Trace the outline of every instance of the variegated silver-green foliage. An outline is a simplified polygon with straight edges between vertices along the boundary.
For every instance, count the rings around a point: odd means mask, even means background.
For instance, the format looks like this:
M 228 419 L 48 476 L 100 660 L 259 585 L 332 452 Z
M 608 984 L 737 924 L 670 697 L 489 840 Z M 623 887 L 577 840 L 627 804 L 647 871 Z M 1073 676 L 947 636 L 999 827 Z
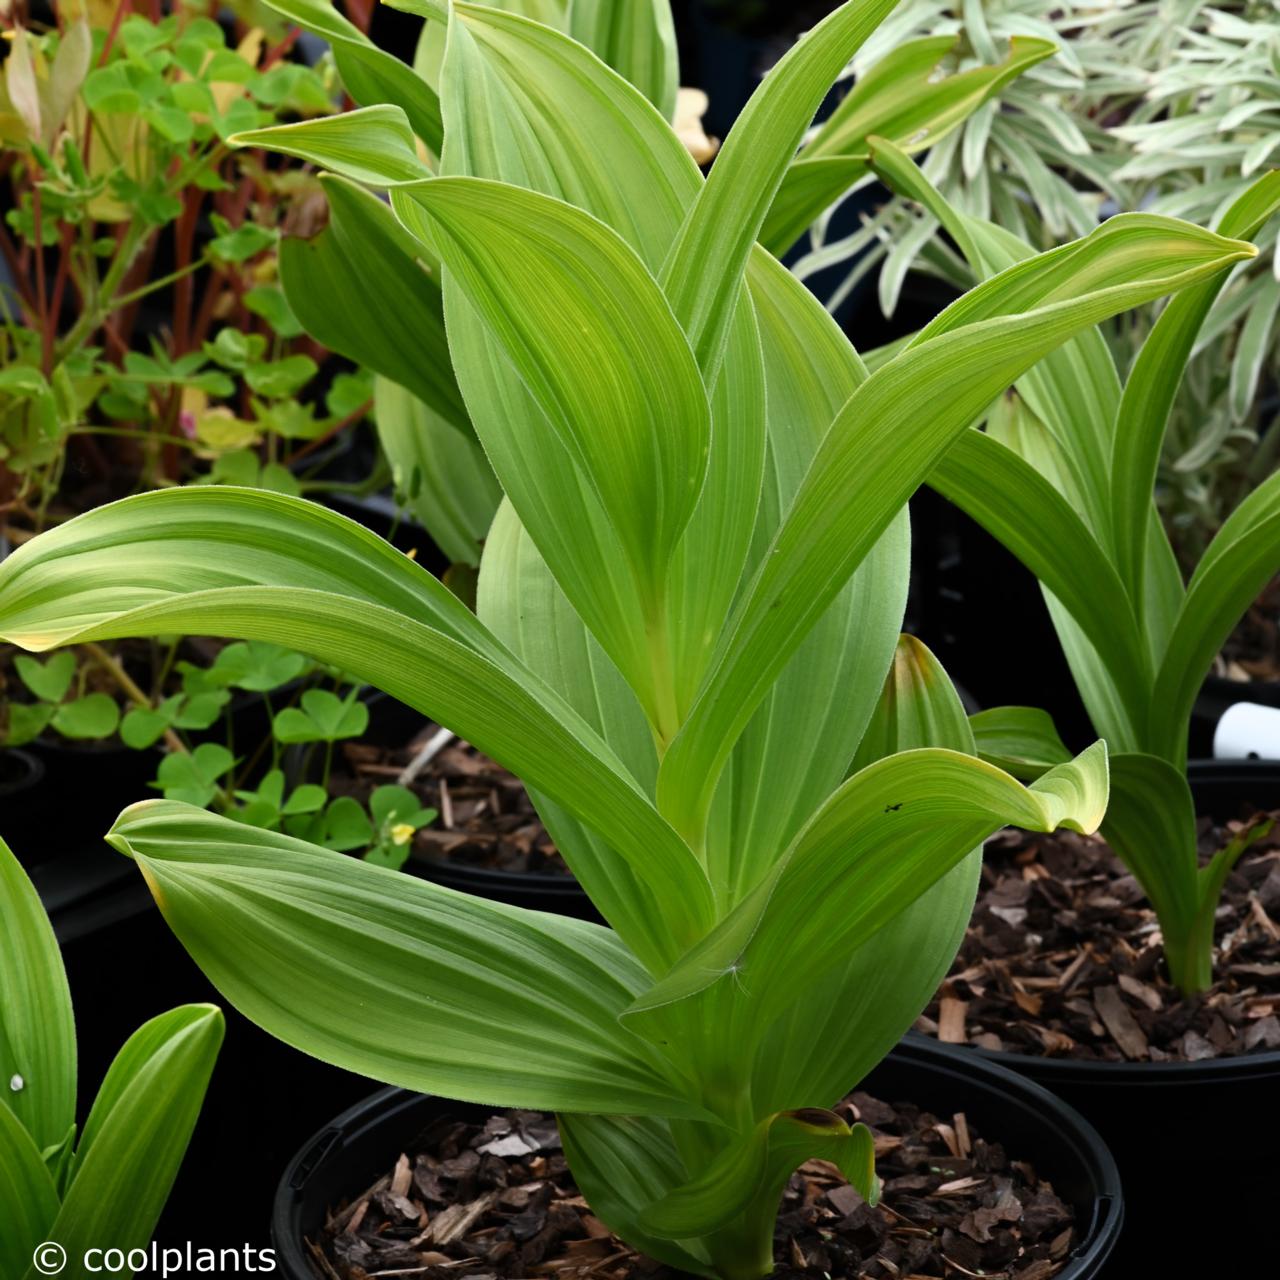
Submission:
M 550 24 L 472 4 L 400 0 L 445 31 L 442 56 L 411 89 L 360 45 L 359 110 L 332 122 L 260 132 L 239 141 L 305 156 L 327 170 L 335 232 L 288 286 L 305 323 L 348 344 L 490 465 L 503 497 L 484 544 L 475 615 L 421 567 L 362 529 L 306 501 L 225 488 L 152 493 L 97 510 L 32 541 L 0 565 L 0 638 L 35 650 L 92 638 L 190 631 L 287 642 L 380 687 L 457 732 L 522 777 L 559 847 L 609 928 L 492 904 L 170 802 L 136 804 L 120 817 L 109 840 L 136 860 L 173 930 L 230 1001 L 290 1044 L 381 1080 L 490 1104 L 556 1109 L 578 1182 L 603 1220 L 639 1248 L 694 1274 L 749 1280 L 771 1271 L 772 1220 L 787 1173 L 812 1154 L 834 1160 L 868 1197 L 876 1194 L 869 1133 L 826 1111 L 903 1034 L 950 964 L 972 905 L 981 840 L 1002 824 L 1094 830 L 1104 811 L 1108 768 L 1101 742 L 1026 786 L 981 759 L 951 683 L 921 646 L 898 637 L 908 585 L 906 499 L 998 395 L 1056 350 L 1124 309 L 1217 280 L 1252 247 L 1176 220 L 1133 215 L 993 276 L 940 316 L 911 348 L 870 373 L 819 303 L 757 243 L 812 117 L 842 67 L 892 8 L 892 0 L 851 0 L 796 46 L 753 97 L 705 180 L 656 105 L 664 101 L 650 56 L 619 74 L 570 34 L 604 27 Z M 316 6 L 280 5 L 319 28 Z
M 35 1249 L 48 1241 L 61 1248 L 67 1276 L 83 1277 L 86 1250 L 113 1246 L 126 1252 L 147 1246 L 188 1144 L 222 1038 L 221 1011 L 209 1005 L 182 1006 L 151 1020 L 130 1037 L 112 1063 L 82 1128 L 76 1123 L 76 1038 L 70 994 L 58 944 L 35 888 L 6 844 L 0 839 L 0 1115 L 0 1278 L 16 1280 L 37 1276 L 57 1259 L 35 1258 Z M 128 974 L 121 981 L 142 980 Z
M 1028 373 L 986 415 L 986 430 L 966 430 L 930 478 L 934 487 L 968 511 L 1039 576 L 1057 633 L 1094 726 L 1112 748 L 1112 801 L 1103 831 L 1156 907 L 1171 977 L 1187 994 L 1207 989 L 1213 978 L 1213 928 L 1222 885 L 1248 841 L 1237 841 L 1200 868 L 1193 806 L 1185 769 L 1191 707 L 1212 661 L 1245 610 L 1280 566 L 1280 473 L 1270 476 L 1231 513 L 1185 583 L 1152 496 L 1166 423 L 1193 347 L 1225 281 L 1222 275 L 1186 290 L 1167 304 L 1123 379 L 1098 331 L 1078 335 Z M 1032 260 L 1030 248 L 1004 230 L 951 209 L 907 156 L 883 143 L 874 159 L 887 181 L 934 212 L 978 275 L 988 276 Z M 1044 715 L 1025 708 L 1004 708 L 974 717 L 982 755 L 1028 777 L 1068 756 Z M 1219 231 L 1244 239 L 1261 236 L 1280 207 L 1280 173 L 1272 172 L 1241 191 L 1221 219 Z
M 1039 250 L 1089 230 L 1103 210 L 1149 210 L 1215 226 L 1243 182 L 1273 161 L 1280 142 L 1280 15 L 1273 0 L 1214 5 L 1201 0 L 1106 0 L 1099 4 L 1034 0 L 907 0 L 855 56 L 846 72 L 856 86 L 906 47 L 953 38 L 940 67 L 954 71 L 981 68 L 1020 36 L 1053 43 L 1058 54 L 1030 67 L 928 152 L 921 164 L 926 177 L 951 205 L 970 216 L 993 220 Z M 1280 296 L 1273 226 L 1259 235 L 1260 258 L 1237 268 L 1197 339 L 1169 424 L 1161 466 L 1160 504 L 1182 560 L 1192 564 L 1235 505 L 1276 468 L 1280 437 L 1260 430 L 1275 412 L 1274 389 L 1280 345 L 1275 322 Z M 795 268 L 802 279 L 846 261 L 850 267 L 828 300 L 833 308 L 874 271 L 883 312 L 892 315 L 908 272 L 920 269 L 967 288 L 974 276 L 950 242 L 939 237 L 939 221 L 911 201 L 895 197 L 869 215 L 857 230 L 836 240 L 830 236 L 834 208 L 813 223 L 806 253 Z M 1113 327 L 1109 333 L 1120 367 L 1131 365 L 1156 315 L 1150 310 Z

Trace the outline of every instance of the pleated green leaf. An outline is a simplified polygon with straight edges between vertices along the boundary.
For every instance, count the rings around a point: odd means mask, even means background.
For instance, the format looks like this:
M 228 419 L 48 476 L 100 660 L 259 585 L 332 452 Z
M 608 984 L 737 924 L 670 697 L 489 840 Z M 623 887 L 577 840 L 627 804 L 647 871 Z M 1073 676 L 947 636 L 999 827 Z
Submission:
M 1130 215 L 1113 219 L 1083 240 L 1013 266 L 965 295 L 922 332 L 914 344 L 867 379 L 837 416 L 761 566 L 729 624 L 726 639 L 691 714 L 664 759 L 658 792 L 659 805 L 685 837 L 697 843 L 704 828 L 711 795 L 730 748 L 782 666 L 908 497 L 964 429 L 982 414 L 992 400 L 1046 353 L 1109 315 L 1191 284 L 1255 253 L 1252 247 L 1172 220 Z
M 851 1127 L 835 1113 L 818 1109 L 784 1112 L 766 1119 L 740 1141 L 727 1147 L 689 1182 L 674 1189 L 643 1212 L 640 1223 L 649 1232 L 671 1240 L 696 1238 L 726 1227 L 739 1215 L 753 1213 L 758 1226 L 767 1226 L 771 1243 L 773 1214 L 785 1184 L 797 1167 L 809 1159 L 823 1159 L 835 1164 L 854 1187 L 873 1206 L 879 1199 L 879 1186 L 874 1170 L 874 1142 L 869 1129 L 860 1123 Z
M 1040 471 L 992 435 L 973 430 L 963 432 L 930 475 L 929 485 L 960 507 L 1014 553 L 1075 618 L 1084 633 L 1106 659 L 1128 703 L 1128 718 L 1140 720 L 1145 711 L 1151 666 L 1136 619 L 1127 605 L 1129 595 L 1113 563 L 1071 503 Z
M 714 885 L 727 903 L 737 902 L 765 874 L 805 821 L 843 780 L 878 699 L 902 624 L 909 576 L 908 513 L 899 514 L 790 659 L 750 719 L 726 766 L 707 832 L 704 858 Z M 747 274 L 764 352 L 768 438 L 767 464 L 749 567 L 760 563 L 834 416 L 866 376 L 859 359 L 833 320 L 799 281 L 762 250 L 755 251 Z M 727 363 L 718 388 L 727 384 L 733 364 Z
M 77 1150 L 74 1176 L 47 1237 L 63 1246 L 69 1259 L 80 1259 L 89 1249 L 111 1247 L 128 1252 L 148 1245 L 184 1156 L 223 1037 L 224 1021 L 221 1012 L 211 1005 L 187 1005 L 154 1018 L 132 1035 L 113 1061 L 89 1115 Z
M 1186 758 L 1186 727 L 1196 695 L 1215 658 L 1240 619 L 1280 567 L 1280 473 L 1271 475 L 1227 518 L 1195 570 L 1156 679 L 1151 702 L 1149 737 L 1150 749 L 1181 766 Z
M 311 503 L 261 491 L 224 488 L 155 491 L 84 514 L 11 555 L 0 567 L 0 637 L 34 650 L 77 640 L 182 632 L 265 640 L 298 648 L 359 677 L 450 727 L 603 835 L 612 851 L 670 899 L 670 918 L 629 922 L 668 961 L 706 928 L 711 912 L 709 885 L 690 850 L 658 814 L 605 742 L 557 695 L 509 653 L 457 598 L 429 574 L 368 531 Z
M 849 0 L 801 39 L 768 74 L 736 121 L 667 258 L 660 278 L 709 384 L 714 385 L 750 253 L 804 133 L 839 72 L 893 6 L 896 0 Z
M 970 717 L 977 754 L 983 759 L 1023 780 L 1033 780 L 1049 770 L 1070 759 L 1070 752 L 1062 742 L 1051 717 L 1041 709 L 1029 707 L 1007 706 L 981 711 Z
M 679 84 L 679 72 L 675 30 L 669 0 L 571 0 L 568 10 L 567 32 L 590 49 L 639 89 L 666 119 L 673 120 Z
M 30 1266 L 34 1248 L 50 1238 L 50 1227 L 58 1213 L 59 1202 L 55 1185 L 38 1146 L 15 1112 L 0 1104 L 0 1203 L 4 1208 L 3 1228 L 0 1232 L 0 1276 L 5 1280 L 22 1280 Z
M 434 90 L 408 66 L 395 56 L 380 49 L 352 23 L 338 12 L 328 0 L 266 0 L 267 5 L 290 21 L 325 39 L 331 47 L 339 72 L 350 95 L 360 105 L 366 107 L 389 103 L 403 110 L 413 130 L 431 152 L 438 155 L 442 144 L 442 126 L 439 100 Z
M 36 890 L 8 846 L 0 838 L 0 910 L 5 926 L 0 932 L 0 1102 L 0 1111 L 8 1110 L 30 1134 L 39 1151 L 59 1143 L 75 1120 L 76 1078 L 76 1038 L 68 985 L 57 941 Z
M 855 948 L 850 957 L 801 991 L 766 1033 L 756 1057 L 752 1079 L 753 1102 L 762 1113 L 813 1103 L 830 1105 L 854 1087 L 905 1033 L 950 968 L 971 916 L 981 868 L 981 851 L 976 848 L 883 927 L 866 946 Z M 901 636 L 882 693 L 853 766 L 858 769 L 899 751 L 936 746 L 973 755 L 973 736 L 960 698 L 935 657 L 915 637 Z
M 698 1115 L 657 1053 L 618 1023 L 617 1014 L 647 983 L 645 972 L 609 930 L 573 920 L 490 902 L 177 803 L 150 800 L 126 810 L 107 837 L 110 844 L 135 859 L 169 925 L 216 986 L 243 1014 L 289 1044 L 334 1064 L 404 1087 L 492 1105 L 629 1114 Z
M 307 332 L 324 345 L 399 384 L 430 409 L 435 419 L 470 437 L 473 433 L 449 358 L 439 280 L 429 269 L 422 246 L 401 226 L 388 205 L 349 180 L 330 176 L 322 178 L 329 206 L 329 223 L 314 239 L 287 238 L 282 241 L 279 256 L 281 282 L 293 312 Z
M 380 375 L 375 381 L 375 418 L 379 442 L 391 467 L 395 489 L 446 556 L 453 562 L 478 566 L 482 547 L 502 494 L 484 453 L 474 439 L 462 435 L 450 422 L 399 383 Z
M 975 67 L 940 79 L 936 73 L 941 60 L 955 47 L 955 37 L 944 35 L 908 41 L 893 50 L 860 77 L 789 168 L 760 234 L 761 244 L 781 257 L 817 217 L 868 171 L 869 137 L 874 134 L 913 154 L 934 146 L 1027 69 L 1058 52 L 1053 42 L 1031 37 L 1013 37 L 1007 56 L 998 64 Z
M 1227 278 L 1225 272 L 1174 299 L 1157 320 L 1130 373 L 1119 412 L 1111 462 L 1117 567 L 1125 581 L 1133 584 L 1135 598 L 1142 600 L 1142 586 L 1147 569 L 1148 525 L 1158 464 L 1168 415 L 1198 335 Z M 1270 172 L 1246 189 L 1218 223 L 1221 234 L 1243 240 L 1252 239 L 1280 208 L 1280 171 Z
M 660 1118 L 575 1115 L 561 1115 L 558 1122 L 565 1153 L 577 1183 L 591 1205 L 593 1213 L 611 1229 L 651 1257 L 690 1274 L 713 1277 L 717 1274 L 706 1255 L 696 1256 L 688 1250 L 698 1248 L 697 1241 L 680 1244 L 648 1232 L 639 1221 L 642 1210 L 688 1179 L 687 1169 L 676 1148 L 669 1124 Z
M 902 752 L 864 768 L 833 794 L 796 839 L 768 879 L 625 1013 L 626 1021 L 661 1040 L 666 1007 L 694 1000 L 714 1042 L 702 1047 L 708 1061 L 724 1064 L 753 1052 L 770 1023 L 785 1012 L 796 991 L 842 962 L 999 827 L 1010 824 L 1041 832 L 1064 828 L 1089 833 L 1097 829 L 1106 808 L 1108 778 L 1106 746 L 1100 741 L 1069 763 L 1055 768 L 1026 789 L 1009 775 L 972 757 L 936 747 Z
M 710 437 L 710 413 L 705 390 L 687 343 L 655 281 L 617 233 L 571 205 L 505 184 L 470 178 L 444 178 L 414 188 L 412 194 L 431 215 L 440 255 L 450 274 L 516 369 L 563 445 L 589 479 L 644 589 L 655 598 L 676 542 L 688 522 L 702 486 Z
M 380 188 L 428 177 L 430 169 L 418 158 L 408 120 L 401 108 L 390 105 L 369 107 L 338 115 L 237 133 L 227 140 L 235 147 L 261 147 L 313 163 L 356 182 Z
M 1112 760 L 1113 792 L 1103 829 L 1104 836 L 1133 873 L 1155 908 L 1166 932 L 1165 948 L 1186 937 L 1195 920 L 1197 855 L 1195 813 L 1189 786 L 1183 773 L 1163 759 L 1147 754 L 1119 753 Z

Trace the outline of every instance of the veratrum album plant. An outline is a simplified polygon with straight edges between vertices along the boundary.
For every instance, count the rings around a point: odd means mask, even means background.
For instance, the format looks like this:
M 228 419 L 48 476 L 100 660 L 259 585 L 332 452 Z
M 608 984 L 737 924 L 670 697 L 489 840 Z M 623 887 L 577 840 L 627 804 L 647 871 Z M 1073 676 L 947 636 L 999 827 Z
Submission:
M 469 898 L 371 865 L 165 800 L 126 809 L 108 839 L 137 863 L 171 927 L 229 1001 L 289 1044 L 376 1079 L 479 1103 L 557 1111 L 573 1173 L 600 1218 L 640 1250 L 696 1274 L 746 1280 L 768 1274 L 778 1196 L 790 1170 L 814 1155 L 835 1161 L 867 1198 L 876 1195 L 870 1134 L 828 1111 L 902 1035 L 947 970 L 973 903 L 981 841 L 1002 824 L 1093 831 L 1105 810 L 1107 759 L 1100 743 L 1027 786 L 976 756 L 969 726 L 947 677 L 913 640 L 898 641 L 908 581 L 906 498 L 998 395 L 1062 343 L 1117 311 L 1218 277 L 1252 247 L 1171 219 L 1133 215 L 992 277 L 938 318 L 927 336 L 871 375 L 818 302 L 755 242 L 806 127 L 840 69 L 893 4 L 858 0 L 835 11 L 775 68 L 746 109 L 705 181 L 654 103 L 569 35 L 511 12 L 414 0 L 427 21 L 449 23 L 435 111 L 405 113 L 394 84 L 365 76 L 352 114 L 248 136 L 326 167 L 330 194 L 364 220 L 345 246 L 356 273 L 316 271 L 313 286 L 410 363 L 446 329 L 451 366 L 420 368 L 453 405 L 452 428 L 480 440 L 505 495 L 483 551 L 476 616 L 423 568 L 357 526 L 300 499 L 249 490 L 190 490 L 141 495 L 88 514 L 30 542 L 0 565 L 0 636 L 26 648 L 179 630 L 288 643 L 371 683 L 447 726 L 522 777 L 567 862 L 609 923 L 607 928 Z
M 68 1267 L 67 1275 L 82 1276 L 85 1251 L 109 1245 L 127 1254 L 148 1244 L 186 1149 L 223 1036 L 222 1012 L 209 1004 L 178 1007 L 147 1022 L 125 1043 L 110 1067 L 82 1128 L 76 1125 L 76 1038 L 70 995 L 58 943 L 35 889 L 7 845 L 0 839 L 0 1136 L 0 1277 L 11 1280 Z
M 1085 329 L 1018 380 L 987 417 L 986 430 L 963 431 L 929 481 L 985 527 L 1038 576 L 1063 650 L 1095 729 L 1111 747 L 1111 800 L 1102 832 L 1142 886 L 1157 914 L 1170 977 L 1186 995 L 1212 985 L 1214 918 L 1226 878 L 1250 840 L 1238 838 L 1200 867 L 1195 809 L 1186 774 L 1189 725 L 1194 699 L 1230 631 L 1280 566 L 1280 473 L 1264 481 L 1230 514 L 1185 584 L 1157 510 L 1153 493 L 1166 423 L 1189 358 L 1226 277 L 1220 273 L 1177 295 L 1163 310 L 1123 381 L 1099 331 Z M 908 157 L 885 144 L 876 155 L 880 171 L 900 192 L 918 200 L 943 224 L 979 275 L 994 277 L 1033 260 L 1030 249 L 1009 232 L 952 209 Z M 1029 708 L 999 708 L 973 717 L 980 752 L 1027 778 L 1070 757 L 1046 715 Z M 1245 241 L 1259 235 L 1280 207 L 1280 172 L 1273 171 L 1243 189 L 1220 219 L 1219 232 Z M 931 324 L 908 346 L 927 345 L 935 330 Z

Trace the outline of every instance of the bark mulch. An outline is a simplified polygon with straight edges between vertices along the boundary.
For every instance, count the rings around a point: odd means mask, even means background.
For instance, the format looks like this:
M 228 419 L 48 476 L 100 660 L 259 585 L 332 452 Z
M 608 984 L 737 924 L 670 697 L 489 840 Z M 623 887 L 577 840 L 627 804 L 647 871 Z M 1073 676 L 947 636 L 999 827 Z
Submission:
M 447 861 L 508 872 L 570 875 L 518 778 L 466 743 L 456 739 L 437 754 L 409 785 L 425 805 L 437 809 L 441 817 L 415 835 L 411 856 L 430 861 Z M 336 776 L 331 789 L 365 799 L 376 786 L 395 782 L 433 731 L 434 726 L 403 748 L 386 748 L 362 742 L 343 745 L 347 773 Z
M 1244 855 L 1227 882 L 1216 925 L 1216 984 L 1203 996 L 1183 1000 L 1165 976 L 1155 915 L 1135 882 L 1101 838 L 1064 833 L 1033 835 L 1009 829 L 988 842 L 977 906 L 963 945 L 947 981 L 916 1026 L 950 1043 L 968 1042 L 993 1050 L 1106 1061 L 1193 1061 L 1280 1049 L 1280 828 L 1258 840 Z M 1233 822 L 1223 827 L 1200 821 L 1200 852 L 1206 859 L 1248 824 Z
M 512 1111 L 478 1123 L 442 1118 L 408 1144 L 393 1168 L 356 1199 L 333 1208 L 321 1237 L 307 1243 L 323 1280 L 356 1280 L 404 1271 L 429 1280 L 534 1280 L 673 1280 L 680 1273 L 632 1251 L 595 1218 L 568 1171 L 553 1118 L 537 1113 Z M 992 1280 L 1046 1280 L 1060 1270 L 1075 1241 L 1074 1212 L 1030 1166 L 983 1139 L 961 1113 L 944 1121 L 907 1103 L 892 1105 L 856 1091 L 839 1106 L 848 1119 L 862 1118 L 875 1133 L 878 1171 L 885 1183 L 882 1203 L 873 1209 L 824 1161 L 809 1161 L 789 1181 L 775 1233 L 775 1280 L 865 1280 L 984 1276 Z

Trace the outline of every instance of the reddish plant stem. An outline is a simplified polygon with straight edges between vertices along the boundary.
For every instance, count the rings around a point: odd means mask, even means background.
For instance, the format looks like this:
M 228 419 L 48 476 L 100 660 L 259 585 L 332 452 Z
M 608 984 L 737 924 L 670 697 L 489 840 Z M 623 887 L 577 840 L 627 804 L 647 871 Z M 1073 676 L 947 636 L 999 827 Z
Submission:
M 292 466 L 331 440 L 347 428 L 367 415 L 373 409 L 373 400 L 369 399 L 351 413 L 319 435 L 292 452 L 283 461 L 284 466 Z
M 53 335 L 50 323 L 46 286 L 43 241 L 43 215 L 41 193 L 38 184 L 33 184 L 32 192 L 35 253 L 36 297 L 42 349 L 41 367 L 46 377 L 52 372 Z
M 66 285 L 69 273 L 71 249 L 75 234 L 74 226 L 66 225 L 62 229 L 58 264 L 50 307 L 51 319 L 51 332 L 56 330 L 60 320 Z
M 189 188 L 184 195 L 184 210 L 175 227 L 175 267 L 184 272 L 191 264 L 195 232 L 204 193 L 196 188 Z M 188 273 L 174 283 L 173 309 L 174 355 L 184 355 L 190 348 L 190 326 L 194 297 L 194 277 Z
M 284 57 L 295 44 L 301 33 L 301 28 L 292 25 L 281 40 L 267 52 L 262 61 L 261 70 L 268 70 Z

